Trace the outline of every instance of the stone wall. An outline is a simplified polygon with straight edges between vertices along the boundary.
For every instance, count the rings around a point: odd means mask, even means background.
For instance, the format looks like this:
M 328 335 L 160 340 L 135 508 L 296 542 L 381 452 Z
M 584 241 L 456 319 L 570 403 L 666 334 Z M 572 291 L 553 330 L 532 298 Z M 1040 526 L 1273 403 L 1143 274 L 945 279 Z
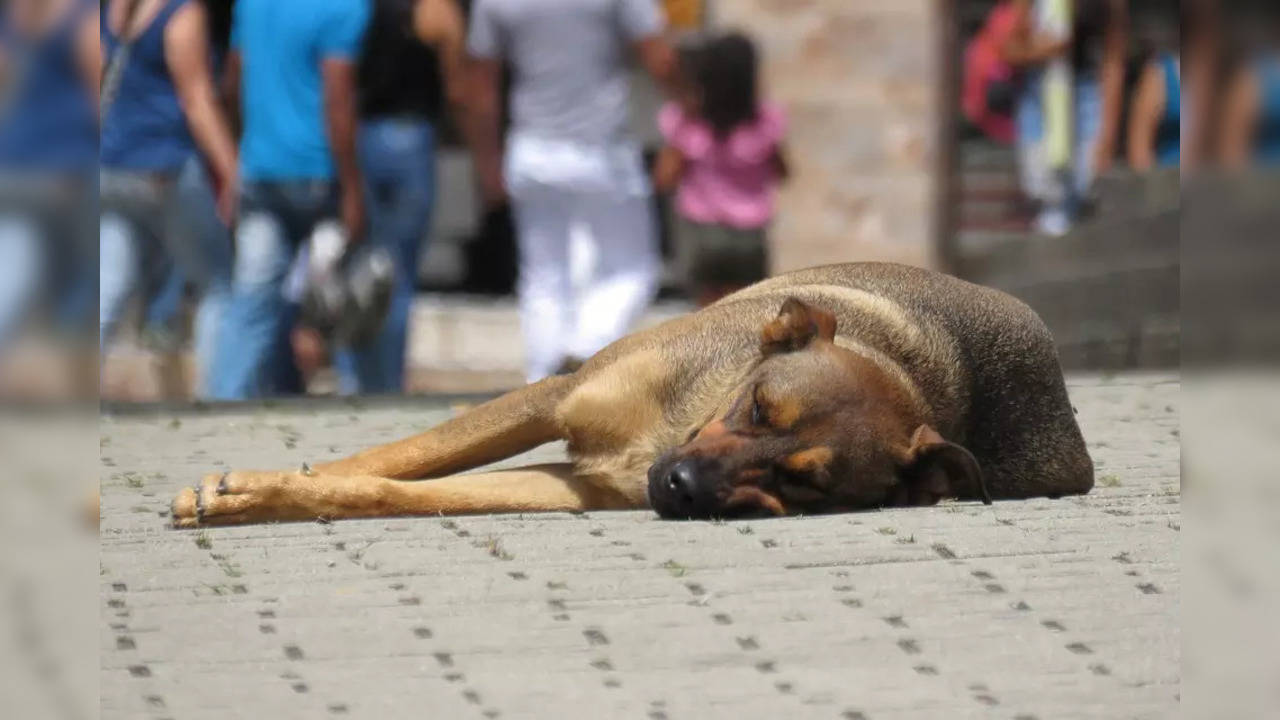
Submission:
M 789 148 L 793 177 L 781 195 L 780 212 L 772 234 L 774 273 L 824 263 L 859 260 L 891 260 L 936 267 L 934 236 L 937 160 L 939 4 L 936 0 L 723 0 L 714 5 L 715 25 L 749 31 L 761 46 L 766 94 L 785 105 L 791 117 Z
M 1095 187 L 1100 198 L 1094 215 L 1061 238 L 1014 234 L 981 247 L 962 248 L 956 270 L 960 277 L 1009 292 L 1035 309 L 1053 332 L 1064 368 L 1073 369 L 1099 369 L 1114 370 L 1177 366 L 1180 359 L 1180 287 L 1181 265 L 1180 223 L 1180 176 L 1175 168 L 1140 177 L 1119 169 L 1100 179 Z

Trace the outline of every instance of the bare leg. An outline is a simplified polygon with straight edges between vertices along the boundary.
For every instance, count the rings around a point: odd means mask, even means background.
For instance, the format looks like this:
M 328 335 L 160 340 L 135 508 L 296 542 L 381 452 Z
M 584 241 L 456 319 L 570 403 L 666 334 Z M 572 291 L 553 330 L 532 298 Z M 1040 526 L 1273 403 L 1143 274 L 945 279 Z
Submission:
M 460 472 L 506 458 L 560 438 L 560 431 L 555 422 L 555 411 L 559 401 L 575 386 L 573 377 L 553 377 L 506 394 L 415 436 L 366 450 L 344 459 L 318 465 L 314 469 L 320 475 L 353 476 L 376 476 L 385 478 L 418 479 Z
M 617 509 L 640 509 L 643 505 L 605 486 L 572 475 L 572 465 L 564 463 L 444 478 L 425 484 L 368 476 L 332 476 L 294 472 L 236 472 L 206 476 L 196 488 L 185 489 L 172 504 L 174 527 L 351 518 Z

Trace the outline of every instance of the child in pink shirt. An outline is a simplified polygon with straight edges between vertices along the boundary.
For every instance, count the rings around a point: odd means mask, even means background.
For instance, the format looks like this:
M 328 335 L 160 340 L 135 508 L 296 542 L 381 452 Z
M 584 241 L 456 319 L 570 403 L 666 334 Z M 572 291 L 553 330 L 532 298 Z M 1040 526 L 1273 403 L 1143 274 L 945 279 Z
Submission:
M 679 99 L 662 107 L 657 120 L 665 142 L 655 169 L 655 185 L 660 192 L 675 191 L 675 212 L 677 219 L 677 246 L 692 294 L 702 306 L 764 277 L 768 270 L 766 232 L 775 212 L 774 196 L 777 185 L 786 175 L 783 147 L 786 125 L 785 114 L 778 105 L 758 99 L 757 53 L 751 41 L 741 34 L 731 33 L 713 39 L 702 48 L 683 52 L 681 59 L 682 88 Z

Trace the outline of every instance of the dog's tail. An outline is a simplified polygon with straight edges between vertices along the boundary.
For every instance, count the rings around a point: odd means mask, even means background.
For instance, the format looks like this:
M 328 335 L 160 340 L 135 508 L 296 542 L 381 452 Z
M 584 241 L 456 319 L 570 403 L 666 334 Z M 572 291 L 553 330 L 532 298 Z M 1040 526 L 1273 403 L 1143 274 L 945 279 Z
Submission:
M 560 438 L 561 432 L 555 420 L 556 406 L 575 385 L 573 376 L 554 376 L 503 395 L 415 436 L 366 450 L 344 459 L 316 467 L 318 472 L 348 475 L 358 474 L 400 479 L 421 479 L 457 473 L 510 457 Z

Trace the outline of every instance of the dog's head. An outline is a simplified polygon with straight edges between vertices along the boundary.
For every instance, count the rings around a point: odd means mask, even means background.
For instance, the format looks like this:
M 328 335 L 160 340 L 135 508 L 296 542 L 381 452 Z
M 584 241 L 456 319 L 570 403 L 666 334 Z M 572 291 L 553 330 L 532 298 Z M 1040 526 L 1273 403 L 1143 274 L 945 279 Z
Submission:
M 907 387 L 873 360 L 835 344 L 836 319 L 832 314 L 791 297 L 761 334 L 761 361 L 736 393 L 726 412 L 695 432 L 684 444 L 663 456 L 650 467 L 648 491 L 651 505 L 664 518 L 693 518 L 824 513 L 885 505 L 927 505 L 959 492 L 982 488 L 981 471 L 969 450 L 946 440 L 923 421 Z

